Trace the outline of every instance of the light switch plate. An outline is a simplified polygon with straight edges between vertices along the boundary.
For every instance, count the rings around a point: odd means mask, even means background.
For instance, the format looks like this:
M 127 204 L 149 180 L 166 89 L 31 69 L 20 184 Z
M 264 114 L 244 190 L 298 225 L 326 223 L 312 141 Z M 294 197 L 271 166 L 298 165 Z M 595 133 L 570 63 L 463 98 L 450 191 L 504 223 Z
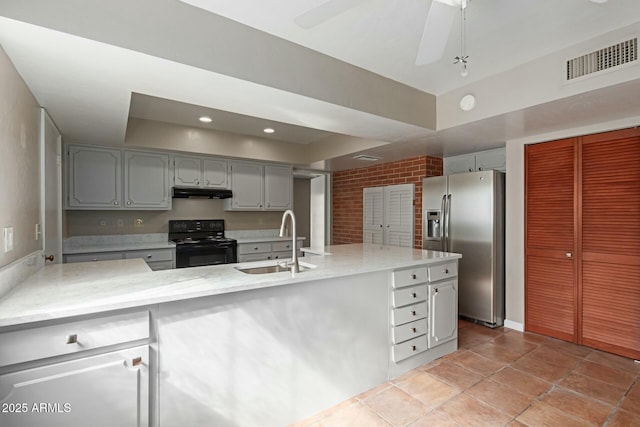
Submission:
M 4 252 L 9 252 L 13 251 L 14 246 L 13 239 L 13 227 L 6 227 L 5 226 L 3 236 L 4 234 Z

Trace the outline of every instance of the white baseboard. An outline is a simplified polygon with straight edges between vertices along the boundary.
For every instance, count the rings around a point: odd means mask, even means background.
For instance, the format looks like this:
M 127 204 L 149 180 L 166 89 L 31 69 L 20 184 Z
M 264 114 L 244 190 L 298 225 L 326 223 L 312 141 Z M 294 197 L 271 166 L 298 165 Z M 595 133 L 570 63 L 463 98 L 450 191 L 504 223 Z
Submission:
M 0 268 L 0 298 L 39 269 L 44 266 L 44 259 L 42 255 L 42 251 L 38 250 L 5 266 Z
M 522 332 L 524 332 L 524 324 L 506 319 L 504 321 L 504 327 Z

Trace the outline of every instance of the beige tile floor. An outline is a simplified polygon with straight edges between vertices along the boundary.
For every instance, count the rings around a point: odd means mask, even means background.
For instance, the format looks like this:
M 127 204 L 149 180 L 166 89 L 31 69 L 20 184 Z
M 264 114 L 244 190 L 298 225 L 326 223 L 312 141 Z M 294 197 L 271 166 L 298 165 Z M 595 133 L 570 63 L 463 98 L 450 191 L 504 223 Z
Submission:
M 296 424 L 296 427 L 343 426 L 347 427 L 404 426 L 418 427 L 429 426 L 623 426 L 640 427 L 640 364 L 628 359 L 569 343 L 529 333 L 522 333 L 504 328 L 492 329 L 461 321 L 459 333 L 459 348 L 456 352 L 411 371 L 402 376 L 339 404 Z

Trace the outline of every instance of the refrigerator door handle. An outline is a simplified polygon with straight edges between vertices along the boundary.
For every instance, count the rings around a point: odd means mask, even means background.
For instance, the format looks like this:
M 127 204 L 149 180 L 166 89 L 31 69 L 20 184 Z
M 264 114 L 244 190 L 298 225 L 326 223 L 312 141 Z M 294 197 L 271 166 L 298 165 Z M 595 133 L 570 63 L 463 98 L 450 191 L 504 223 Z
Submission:
M 450 233 L 451 209 L 451 194 L 447 195 L 446 215 L 446 219 L 445 238 L 446 247 L 445 251 L 448 252 L 450 251 L 450 239 L 449 237 Z
M 446 214 L 446 194 L 442 196 L 441 207 L 441 224 L 440 237 L 441 245 L 440 249 L 443 251 L 446 251 L 446 243 L 445 239 L 446 225 L 446 220 L 445 222 Z

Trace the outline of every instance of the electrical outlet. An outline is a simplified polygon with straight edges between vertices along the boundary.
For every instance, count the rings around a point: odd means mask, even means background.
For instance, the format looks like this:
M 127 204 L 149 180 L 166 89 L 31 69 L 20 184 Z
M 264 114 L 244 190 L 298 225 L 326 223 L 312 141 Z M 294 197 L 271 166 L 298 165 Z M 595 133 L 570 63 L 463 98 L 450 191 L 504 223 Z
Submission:
M 136 218 L 134 221 L 134 227 L 144 227 L 144 219 L 142 218 Z
M 39 241 L 42 234 L 41 227 L 42 226 L 38 223 L 36 223 L 35 226 L 35 240 L 38 241 Z
M 3 232 L 4 238 L 4 252 L 9 252 L 13 251 L 14 247 L 14 242 L 13 237 L 14 239 L 13 233 L 14 235 L 13 227 L 5 227 Z

